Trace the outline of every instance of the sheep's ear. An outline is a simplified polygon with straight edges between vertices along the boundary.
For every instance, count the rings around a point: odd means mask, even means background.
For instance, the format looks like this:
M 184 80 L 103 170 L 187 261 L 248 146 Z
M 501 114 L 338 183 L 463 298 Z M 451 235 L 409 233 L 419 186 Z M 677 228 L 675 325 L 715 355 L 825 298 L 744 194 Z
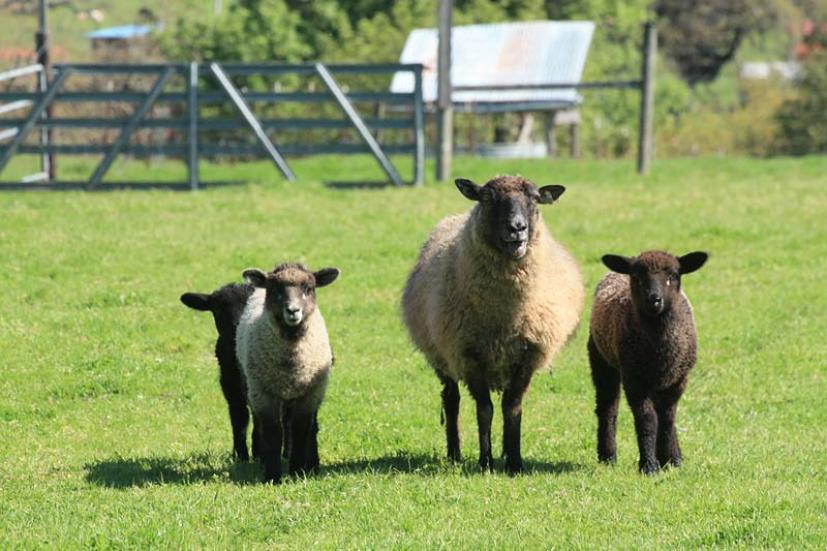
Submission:
M 477 185 L 470 180 L 461 178 L 455 180 L 455 185 L 464 196 L 469 199 L 475 201 L 479 201 L 482 199 L 481 186 Z
M 180 299 L 183 304 L 193 309 L 201 311 L 211 311 L 210 302 L 210 295 L 199 293 L 185 293 L 181 295 Z
M 539 203 L 544 204 L 550 204 L 556 201 L 565 191 L 565 187 L 561 185 L 547 185 L 539 188 Z
M 325 268 L 313 273 L 316 281 L 316 287 L 323 287 L 332 283 L 337 279 L 340 274 L 340 270 L 336 268 Z
M 686 274 L 691 273 L 699 269 L 704 265 L 708 258 L 708 253 L 700 251 L 696 251 L 687 254 L 683 256 L 679 257 L 680 270 L 681 274 Z
M 251 284 L 256 287 L 262 288 L 266 286 L 266 274 L 262 270 L 254 268 L 244 270 L 243 276 L 247 282 Z
M 631 266 L 632 262 L 630 258 L 618 255 L 608 254 L 602 257 L 603 264 L 611 270 L 618 273 L 625 274 L 629 274 L 631 271 Z

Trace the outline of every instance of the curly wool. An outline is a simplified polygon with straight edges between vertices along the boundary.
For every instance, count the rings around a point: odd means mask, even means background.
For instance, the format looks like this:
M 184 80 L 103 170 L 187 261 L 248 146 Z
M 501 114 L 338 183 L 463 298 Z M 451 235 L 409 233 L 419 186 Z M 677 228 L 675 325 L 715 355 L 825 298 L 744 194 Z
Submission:
M 697 338 L 693 310 L 686 294 L 681 290 L 674 299 L 670 309 L 660 320 L 656 332 L 647 330 L 643 325 L 632 299 L 628 275 L 608 272 L 599 283 L 596 289 L 590 325 L 591 337 L 597 349 L 609 365 L 621 372 L 624 364 L 631 369 L 639 363 L 658 366 L 657 376 L 651 382 L 656 389 L 669 387 L 687 374 L 696 361 Z
M 403 297 L 403 316 L 414 342 L 437 371 L 455 381 L 467 380 L 469 363 L 462 357 L 470 347 L 483 355 L 480 364 L 487 367 L 485 378 L 491 390 L 503 390 L 508 383 L 511 366 L 521 358 L 526 341 L 535 344 L 542 355 L 539 367 L 547 366 L 576 330 L 583 307 L 584 293 L 581 275 L 577 264 L 565 248 L 554 240 L 540 218 L 534 226 L 526 255 L 518 261 L 505 259 L 484 242 L 480 221 L 480 206 L 476 205 L 469 213 L 444 218 L 437 226 L 423 247 L 418 261 L 408 281 Z
M 323 395 L 333 358 L 325 323 L 318 308 L 307 318 L 305 333 L 295 340 L 285 339 L 271 316 L 265 312 L 266 290 L 257 288 L 248 301 L 238 326 L 236 351 L 247 383 L 249 400 L 254 409 L 270 407 L 284 401 L 289 401 L 317 392 Z

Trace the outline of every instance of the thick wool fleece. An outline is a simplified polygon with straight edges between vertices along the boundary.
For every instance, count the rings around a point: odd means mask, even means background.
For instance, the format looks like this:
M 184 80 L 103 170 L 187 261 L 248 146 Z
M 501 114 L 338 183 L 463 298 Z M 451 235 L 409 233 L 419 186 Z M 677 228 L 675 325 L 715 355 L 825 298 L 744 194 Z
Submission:
M 276 322 L 264 307 L 266 293 L 265 289 L 257 289 L 248 301 L 237 330 L 237 353 L 247 384 L 249 401 L 254 410 L 277 407 L 280 403 L 318 394 L 318 403 L 322 399 L 333 360 L 332 353 L 324 320 L 318 308 L 307 318 L 305 332 L 294 340 L 284 338 Z
M 415 343 L 436 370 L 454 381 L 467 380 L 469 363 L 462 357 L 471 348 L 484 356 L 479 363 L 488 367 L 485 377 L 491 390 L 503 390 L 508 382 L 512 366 L 523 357 L 525 341 L 535 344 L 543 356 L 537 368 L 546 366 L 576 330 L 583 307 L 584 292 L 581 274 L 575 261 L 562 245 L 554 241 L 540 217 L 534 227 L 526 255 L 519 260 L 508 259 L 485 243 L 479 218 L 481 209 L 478 204 L 468 213 L 445 218 L 437 226 L 423 247 L 418 261 L 408 281 L 403 298 L 403 317 Z
M 658 319 L 655 327 L 649 327 L 654 322 L 643 320 L 635 308 L 631 294 L 629 276 L 612 272 L 608 272 L 597 286 L 590 324 L 591 337 L 597 349 L 609 365 L 618 370 L 630 373 L 644 369 L 656 371 L 647 374 L 647 382 L 655 389 L 667 388 L 685 376 L 696 362 L 696 333 L 693 310 L 687 296 L 682 291 L 673 299 L 670 310 Z

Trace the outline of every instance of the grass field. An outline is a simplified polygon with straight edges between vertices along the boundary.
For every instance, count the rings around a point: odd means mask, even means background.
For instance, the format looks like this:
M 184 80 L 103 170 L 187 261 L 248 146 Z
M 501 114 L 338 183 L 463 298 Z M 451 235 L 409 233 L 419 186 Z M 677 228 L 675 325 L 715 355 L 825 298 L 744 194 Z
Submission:
M 569 189 L 558 204 L 543 208 L 546 223 L 581 263 L 589 294 L 604 271 L 598 257 L 607 252 L 630 254 L 658 246 L 680 253 L 703 248 L 711 253 L 710 263 L 683 283 L 695 306 L 701 343 L 699 361 L 679 410 L 678 425 L 686 465 L 652 477 L 639 476 L 631 415 L 624 402 L 620 415 L 617 466 L 596 464 L 593 395 L 585 353 L 588 313 L 576 338 L 557 359 L 552 373 L 537 375 L 524 407 L 523 450 L 528 472 L 516 477 L 478 473 L 473 402 L 464 390 L 461 415 L 465 462 L 458 467 L 445 462 L 438 382 L 409 342 L 397 313 L 402 284 L 424 238 L 438 218 L 470 206 L 451 185 L 429 183 L 422 189 L 330 189 L 322 180 L 374 177 L 376 168 L 365 159 L 309 159 L 293 163 L 303 181 L 284 184 L 267 164 L 221 169 L 251 180 L 249 185 L 196 192 L 0 193 L 0 256 L 3 260 L 0 301 L 0 548 L 460 548 L 824 548 L 827 543 L 827 287 L 827 158 L 773 160 L 703 159 L 659 161 L 648 179 L 635 177 L 630 162 L 508 162 L 458 158 L 454 173 L 481 181 L 499 172 L 520 173 L 540 183 L 565 183 Z M 320 417 L 321 475 L 272 487 L 261 486 L 258 466 L 232 462 L 230 430 L 212 353 L 214 330 L 210 316 L 186 309 L 177 299 L 184 290 L 209 290 L 239 277 L 246 266 L 268 267 L 286 258 L 342 269 L 342 278 L 318 294 L 338 360 Z M 494 447 L 500 451 L 500 412 L 495 413 Z M 136 165 L 123 169 L 140 175 L 146 168 Z

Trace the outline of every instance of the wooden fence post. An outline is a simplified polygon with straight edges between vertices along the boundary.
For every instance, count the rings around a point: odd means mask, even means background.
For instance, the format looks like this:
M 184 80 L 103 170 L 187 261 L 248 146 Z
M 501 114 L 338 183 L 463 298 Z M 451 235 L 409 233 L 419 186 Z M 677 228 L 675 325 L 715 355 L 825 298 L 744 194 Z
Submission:
M 644 27 L 644 36 L 642 70 L 640 113 L 639 135 L 637 169 L 640 174 L 648 174 L 650 168 L 653 149 L 654 83 L 654 68 L 657 49 L 657 32 L 654 22 L 647 22 Z
M 189 185 L 192 190 L 198 189 L 200 175 L 199 174 L 198 131 L 198 116 L 199 112 L 198 103 L 198 92 L 199 66 L 197 62 L 191 62 L 189 66 L 189 71 L 187 77 L 187 95 L 188 123 L 187 140 L 188 148 L 187 161 Z
M 45 94 L 48 88 L 48 82 L 50 67 L 50 58 L 49 54 L 50 40 L 47 24 L 48 5 L 47 0 L 40 0 L 38 11 L 38 30 L 35 36 L 36 54 L 37 63 L 41 65 L 42 69 L 38 76 L 38 89 L 41 94 Z M 55 181 L 57 168 L 55 155 L 47 152 L 41 155 L 41 170 L 46 174 L 49 181 Z M 40 144 L 44 148 L 52 144 L 52 130 L 47 128 L 40 131 Z M 53 114 L 53 105 L 48 105 L 44 114 L 45 118 L 51 118 Z
M 451 79 L 451 35 L 453 0 L 440 0 L 438 16 L 439 25 L 438 30 L 438 85 L 437 116 L 438 136 L 436 178 L 439 182 L 451 179 L 453 144 L 453 117 Z

